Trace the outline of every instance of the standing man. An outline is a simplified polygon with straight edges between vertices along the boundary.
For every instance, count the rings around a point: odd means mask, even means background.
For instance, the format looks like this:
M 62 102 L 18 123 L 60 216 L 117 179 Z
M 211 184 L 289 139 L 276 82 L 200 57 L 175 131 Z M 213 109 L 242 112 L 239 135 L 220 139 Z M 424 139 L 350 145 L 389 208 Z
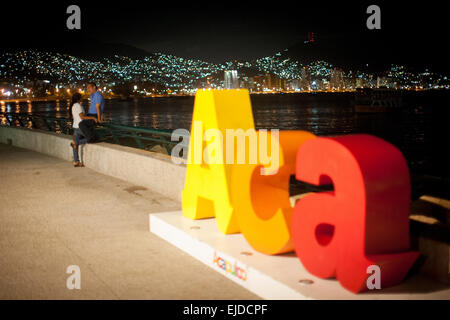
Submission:
M 99 92 L 96 84 L 92 82 L 90 82 L 87 86 L 87 91 L 90 95 L 90 106 L 88 112 L 88 116 L 92 116 L 97 118 L 97 123 L 101 123 L 103 120 L 103 113 L 105 101 L 101 93 Z

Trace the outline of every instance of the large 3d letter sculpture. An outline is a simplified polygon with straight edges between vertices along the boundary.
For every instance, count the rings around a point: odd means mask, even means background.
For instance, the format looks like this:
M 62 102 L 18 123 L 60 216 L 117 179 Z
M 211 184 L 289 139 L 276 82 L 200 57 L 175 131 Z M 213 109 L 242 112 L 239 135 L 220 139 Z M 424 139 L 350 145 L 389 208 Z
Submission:
M 292 224 L 293 238 L 296 252 L 302 263 L 309 272 L 321 278 L 336 277 L 342 286 L 355 293 L 367 290 L 366 281 L 368 276 L 367 269 L 369 265 L 378 265 L 381 270 L 381 287 L 392 286 L 402 281 L 418 256 L 417 252 L 409 251 L 409 222 L 410 184 L 408 167 L 400 151 L 390 144 L 378 138 L 368 135 L 351 135 L 331 138 L 318 138 L 304 142 L 298 151 L 296 175 L 296 179 L 318 185 L 331 182 L 334 184 L 334 192 L 324 192 L 308 195 L 299 200 L 295 206 Z
M 203 136 L 206 130 L 213 129 L 221 133 L 223 138 L 226 134 L 226 129 L 254 129 L 254 124 L 249 94 L 247 90 L 199 90 L 196 95 L 194 108 L 185 184 L 182 196 L 182 203 L 183 215 L 191 219 L 198 219 L 212 217 L 216 217 L 218 227 L 221 232 L 226 234 L 239 232 L 239 228 L 230 199 L 230 188 L 232 164 L 226 164 L 225 154 L 213 155 L 220 160 L 213 163 L 205 163 L 203 155 L 214 156 L 209 153 L 214 148 L 207 148 L 219 142 L 211 140 L 222 138 L 217 136 L 204 143 Z M 219 148 L 215 148 L 214 152 L 219 152 L 223 144 L 221 140 Z
M 304 131 L 280 131 L 278 143 L 272 134 L 264 136 L 261 130 L 250 138 L 258 142 L 258 156 L 244 156 L 256 162 L 226 163 L 227 153 L 238 149 L 223 148 L 223 139 L 228 128 L 242 132 L 255 129 L 248 90 L 207 91 L 199 90 L 196 95 L 185 185 L 183 192 L 183 215 L 192 219 L 216 217 L 219 230 L 224 234 L 241 232 L 255 250 L 268 254 L 277 254 L 295 250 L 299 259 L 308 271 L 321 278 L 336 277 L 342 286 L 355 293 L 367 290 L 368 269 L 372 265 L 377 265 L 381 271 L 381 286 L 386 287 L 401 283 L 420 253 L 409 251 L 409 222 L 410 182 L 408 166 L 400 151 L 389 143 L 370 135 L 355 135 L 321 138 Z M 289 200 L 289 176 L 295 172 L 298 180 L 318 185 L 333 183 L 335 191 L 310 194 L 300 199 L 292 210 Z M 266 142 L 272 145 L 270 157 L 278 156 L 278 172 L 273 175 L 262 175 L 260 168 L 269 169 L 268 164 L 262 160 Z M 241 140 L 241 151 L 249 152 L 250 148 L 245 146 L 245 140 Z M 204 163 L 204 157 L 216 161 Z M 215 133 L 208 133 L 208 129 L 216 129 Z
M 254 164 L 236 165 L 233 171 L 233 183 L 232 198 L 240 229 L 248 242 L 255 250 L 267 254 L 276 254 L 288 252 L 294 250 L 291 234 L 292 208 L 289 199 L 289 184 L 290 176 L 295 174 L 296 155 L 299 147 L 306 141 L 315 138 L 314 134 L 304 131 L 280 131 L 279 136 L 279 168 L 277 174 L 264 176 L 260 174 L 261 164 Z M 261 142 L 259 131 L 257 140 Z M 267 142 L 272 143 L 269 136 Z

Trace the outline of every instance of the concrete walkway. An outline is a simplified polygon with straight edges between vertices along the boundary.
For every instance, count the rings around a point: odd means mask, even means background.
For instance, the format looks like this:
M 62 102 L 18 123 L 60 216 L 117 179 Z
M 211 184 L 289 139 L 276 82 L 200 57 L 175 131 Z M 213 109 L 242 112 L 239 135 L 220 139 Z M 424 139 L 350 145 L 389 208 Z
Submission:
M 259 298 L 148 231 L 148 213 L 155 212 L 179 210 L 180 204 L 144 188 L 97 173 L 87 168 L 74 168 L 71 163 L 30 151 L 0 144 L 0 299 L 257 299 Z M 67 290 L 66 285 L 68 265 L 78 265 L 81 270 L 81 290 Z

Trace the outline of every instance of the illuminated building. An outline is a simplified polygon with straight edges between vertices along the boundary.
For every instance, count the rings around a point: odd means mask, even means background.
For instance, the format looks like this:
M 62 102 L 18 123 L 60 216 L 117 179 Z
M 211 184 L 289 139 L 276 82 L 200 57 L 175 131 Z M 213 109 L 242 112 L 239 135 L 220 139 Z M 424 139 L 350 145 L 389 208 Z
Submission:
M 344 85 L 343 74 L 342 70 L 335 68 L 331 70 L 330 77 L 330 89 L 335 90 L 340 90 L 344 89 Z
M 226 70 L 224 73 L 224 88 L 227 89 L 234 89 L 239 88 L 239 82 L 238 77 L 237 70 Z
M 311 90 L 311 76 L 308 66 L 307 68 L 306 66 L 302 68 L 301 73 L 301 88 L 304 90 Z

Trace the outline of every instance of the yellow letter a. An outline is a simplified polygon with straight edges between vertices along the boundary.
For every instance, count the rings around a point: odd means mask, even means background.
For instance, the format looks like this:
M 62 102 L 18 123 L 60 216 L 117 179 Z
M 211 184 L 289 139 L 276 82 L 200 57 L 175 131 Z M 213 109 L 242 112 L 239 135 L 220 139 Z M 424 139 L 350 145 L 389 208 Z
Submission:
M 217 153 L 215 162 L 206 164 L 202 158 L 205 147 L 208 155 L 208 146 L 218 142 L 203 143 L 204 132 L 211 129 L 218 130 L 222 133 L 222 137 L 226 137 L 226 129 L 254 129 L 253 115 L 248 90 L 198 90 L 195 99 L 192 123 L 185 184 L 182 196 L 182 203 L 183 215 L 191 219 L 198 219 L 216 217 L 218 228 L 223 234 L 235 233 L 239 232 L 239 228 L 230 199 L 230 189 L 231 173 L 233 164 L 227 164 L 225 160 L 225 152 L 220 153 L 221 161 L 217 161 Z

